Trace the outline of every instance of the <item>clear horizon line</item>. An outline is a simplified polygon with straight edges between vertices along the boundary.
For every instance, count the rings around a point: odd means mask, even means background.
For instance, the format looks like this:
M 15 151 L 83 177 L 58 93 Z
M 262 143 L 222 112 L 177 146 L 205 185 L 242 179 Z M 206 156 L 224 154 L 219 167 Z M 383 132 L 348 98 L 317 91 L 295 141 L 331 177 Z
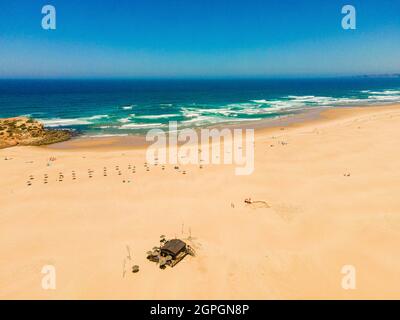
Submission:
M 37 77 L 24 76 L 10 77 L 0 77 L 1 81 L 10 80 L 49 80 L 53 81 L 60 80 L 272 80 L 311 79 L 328 79 L 351 78 L 360 78 L 364 77 L 371 78 L 393 78 L 400 77 L 400 72 L 395 72 L 393 73 L 375 73 L 332 75 L 328 74 L 324 75 L 272 75 L 274 76 L 258 75 L 249 76 L 237 75 L 203 76 L 199 75 L 187 76 L 59 76 Z

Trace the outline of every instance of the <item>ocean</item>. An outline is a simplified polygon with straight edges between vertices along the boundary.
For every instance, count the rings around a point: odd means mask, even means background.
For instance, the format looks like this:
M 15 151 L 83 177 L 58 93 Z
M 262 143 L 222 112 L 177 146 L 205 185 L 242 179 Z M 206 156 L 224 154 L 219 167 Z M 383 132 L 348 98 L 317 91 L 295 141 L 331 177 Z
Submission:
M 400 102 L 400 78 L 391 78 L 349 77 L 326 79 L 269 79 L 181 80 L 0 80 L 0 117 L 28 116 L 40 120 L 49 128 L 67 128 L 85 136 L 99 136 L 141 134 L 152 128 L 165 128 L 169 121 L 177 121 L 179 128 L 207 126 L 251 121 L 293 114 L 312 108 L 386 104 Z

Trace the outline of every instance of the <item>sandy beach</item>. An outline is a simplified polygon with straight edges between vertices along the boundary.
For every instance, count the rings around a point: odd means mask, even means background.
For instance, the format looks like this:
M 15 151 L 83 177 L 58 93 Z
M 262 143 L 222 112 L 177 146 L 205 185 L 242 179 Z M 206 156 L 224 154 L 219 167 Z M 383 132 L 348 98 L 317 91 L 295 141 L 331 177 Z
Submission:
M 336 108 L 323 111 L 318 118 L 282 126 L 255 130 L 255 172 L 248 176 L 236 176 L 232 165 L 180 165 L 178 170 L 172 165 L 145 167 L 145 148 L 90 141 L 68 147 L 13 147 L 0 150 L 0 299 L 326 299 L 399 299 L 400 273 L 400 200 L 399 194 L 400 179 L 398 142 L 400 138 L 400 105 L 373 107 Z M 162 270 L 146 259 L 146 252 L 156 245 L 161 234 L 183 239 L 196 249 L 197 257 L 187 257 L 175 267 Z M 41 286 L 43 265 L 55 265 L 58 284 L 55 290 L 44 290 Z M 356 290 L 344 290 L 341 285 L 343 265 L 353 265 L 356 269 Z M 243 202 L 247 198 L 266 201 L 268 205 L 249 205 Z M 140 265 L 139 273 L 129 272 L 132 265 Z

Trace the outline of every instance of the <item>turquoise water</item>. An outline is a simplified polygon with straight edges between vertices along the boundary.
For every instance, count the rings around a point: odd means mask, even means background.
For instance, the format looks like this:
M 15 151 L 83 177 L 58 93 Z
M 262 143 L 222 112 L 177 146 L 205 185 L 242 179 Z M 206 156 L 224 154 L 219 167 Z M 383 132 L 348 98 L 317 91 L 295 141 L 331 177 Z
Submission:
M 318 107 L 337 107 L 355 105 L 368 105 L 400 102 L 400 77 L 395 78 L 355 78 L 268 80 L 51 80 L 0 80 L 0 117 L 8 117 L 26 115 L 41 120 L 47 127 L 71 129 L 82 135 L 117 135 L 142 134 L 152 128 L 162 128 L 167 126 L 169 121 L 177 121 L 180 128 L 205 126 L 224 123 L 237 123 L 287 115 L 307 109 Z

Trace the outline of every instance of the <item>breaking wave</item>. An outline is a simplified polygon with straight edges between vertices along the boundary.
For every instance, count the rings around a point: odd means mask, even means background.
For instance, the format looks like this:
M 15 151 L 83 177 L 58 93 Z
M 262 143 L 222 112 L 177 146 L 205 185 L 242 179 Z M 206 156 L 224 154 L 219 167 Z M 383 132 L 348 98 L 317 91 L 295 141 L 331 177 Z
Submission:
M 313 95 L 287 95 L 273 98 L 269 96 L 235 102 L 217 103 L 206 103 L 202 104 L 194 102 L 186 104 L 182 103 L 161 103 L 153 105 L 143 105 L 126 105 L 110 111 L 106 111 L 102 114 L 84 116 L 76 118 L 68 117 L 64 118 L 60 117 L 45 118 L 46 113 L 32 112 L 28 116 L 39 116 L 39 120 L 47 127 L 68 127 L 83 126 L 82 131 L 89 129 L 90 133 L 97 130 L 100 135 L 120 135 L 122 130 L 136 130 L 166 127 L 169 121 L 173 120 L 178 122 L 178 127 L 193 127 L 225 123 L 253 121 L 290 114 L 314 107 L 330 107 L 383 104 L 400 102 L 400 89 L 384 89 L 382 90 L 369 90 L 353 91 L 345 96 Z M 120 110 L 130 110 L 135 106 L 135 113 L 128 114 Z

